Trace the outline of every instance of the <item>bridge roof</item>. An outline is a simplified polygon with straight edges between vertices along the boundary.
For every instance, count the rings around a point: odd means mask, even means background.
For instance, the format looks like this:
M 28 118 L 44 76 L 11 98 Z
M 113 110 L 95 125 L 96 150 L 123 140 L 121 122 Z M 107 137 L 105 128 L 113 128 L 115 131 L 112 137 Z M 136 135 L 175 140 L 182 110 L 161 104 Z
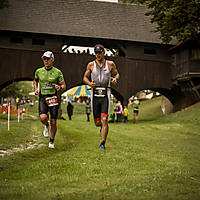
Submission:
M 144 6 L 116 3 L 100 2 L 89 0 L 16 0 L 10 0 L 11 6 L 0 10 L 0 30 L 4 30 L 26 32 L 50 34 L 56 35 L 73 36 L 121 40 L 142 42 L 161 43 L 158 33 L 152 32 L 155 25 L 150 24 L 150 18 L 144 15 L 148 8 Z

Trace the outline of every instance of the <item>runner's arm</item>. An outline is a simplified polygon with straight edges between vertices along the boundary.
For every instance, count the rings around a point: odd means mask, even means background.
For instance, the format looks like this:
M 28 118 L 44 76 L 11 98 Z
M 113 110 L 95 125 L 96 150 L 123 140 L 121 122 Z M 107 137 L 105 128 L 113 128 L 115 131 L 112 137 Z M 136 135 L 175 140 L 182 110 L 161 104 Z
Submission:
M 96 86 L 94 82 L 93 81 L 91 82 L 90 83 L 89 78 L 91 74 L 91 69 L 92 63 L 90 62 L 87 66 L 87 68 L 84 75 L 83 80 L 83 82 L 93 88 Z
M 64 90 L 66 89 L 66 85 L 63 74 L 60 70 L 59 72 L 57 82 L 56 84 L 53 84 L 57 91 Z
M 35 94 L 38 95 L 39 94 L 38 85 L 38 80 L 35 80 L 34 78 L 33 82 L 34 90 L 35 90 Z
M 64 80 L 62 81 L 58 84 L 54 84 L 54 88 L 55 87 L 57 91 L 64 90 L 66 89 L 66 84 Z
M 117 70 L 117 69 L 115 64 L 112 60 L 110 64 L 111 68 L 111 73 L 113 77 L 112 76 L 111 82 L 114 84 L 116 84 L 118 79 L 119 79 L 120 76 Z
M 39 78 L 38 73 L 39 69 L 37 69 L 34 73 L 33 84 L 35 92 L 35 95 L 39 95 L 39 87 L 38 89 Z
M 60 82 L 61 89 L 65 90 L 66 88 L 66 84 L 64 80 Z

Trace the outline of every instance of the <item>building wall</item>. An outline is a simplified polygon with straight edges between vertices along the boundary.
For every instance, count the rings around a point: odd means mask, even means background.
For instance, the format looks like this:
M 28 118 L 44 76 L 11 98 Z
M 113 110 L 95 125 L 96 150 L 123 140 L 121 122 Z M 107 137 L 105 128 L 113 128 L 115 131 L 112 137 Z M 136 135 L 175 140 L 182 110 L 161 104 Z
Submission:
M 126 51 L 127 51 L 126 57 L 130 59 L 134 59 L 147 60 L 165 62 L 170 63 L 170 55 L 168 51 L 169 47 L 168 45 L 158 45 L 150 43 L 138 43 L 130 44 L 130 43 L 126 45 L 127 47 Z
M 0 47 L 3 48 L 21 49 L 26 50 L 39 50 L 43 51 L 48 49 L 54 51 L 54 52 L 58 52 L 61 51 L 62 42 L 62 38 L 59 36 L 51 36 L 40 34 L 31 34 L 16 32 L 0 32 Z
M 114 60 L 120 75 L 120 79 L 118 84 L 116 86 L 112 86 L 115 91 L 119 93 L 123 100 L 127 101 L 129 97 L 135 94 L 139 91 L 146 89 L 161 88 L 171 88 L 170 75 L 170 71 L 169 67 L 166 63 L 162 64 L 158 62 L 137 60 L 139 61 L 124 58 L 126 57 L 116 57 L 118 58 L 111 57 L 110 59 Z M 33 50 L 10 49 L 0 48 L 0 87 L 14 80 L 32 80 L 34 76 L 34 71 L 39 67 L 43 66 L 41 56 L 43 52 L 39 51 Z M 82 82 L 83 76 L 87 66 L 88 62 L 95 59 L 95 57 L 90 55 L 74 54 L 59 53 L 55 53 L 55 66 L 59 68 L 63 72 L 67 85 L 67 89 L 83 83 Z M 170 76 L 166 76 L 167 73 Z M 8 59 L 4 59 L 7 57 Z

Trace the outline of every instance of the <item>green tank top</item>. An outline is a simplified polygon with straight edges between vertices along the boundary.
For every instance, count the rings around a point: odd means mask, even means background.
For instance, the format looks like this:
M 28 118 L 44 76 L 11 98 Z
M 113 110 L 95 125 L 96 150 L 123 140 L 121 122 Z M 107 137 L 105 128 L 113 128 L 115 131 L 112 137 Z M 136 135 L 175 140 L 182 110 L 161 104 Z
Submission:
M 43 95 L 47 95 L 56 94 L 56 90 L 53 84 L 57 84 L 63 81 L 64 80 L 62 72 L 58 69 L 54 67 L 48 70 L 44 68 L 46 67 L 42 67 L 42 68 L 37 69 L 35 73 L 35 80 L 39 82 L 40 92 Z

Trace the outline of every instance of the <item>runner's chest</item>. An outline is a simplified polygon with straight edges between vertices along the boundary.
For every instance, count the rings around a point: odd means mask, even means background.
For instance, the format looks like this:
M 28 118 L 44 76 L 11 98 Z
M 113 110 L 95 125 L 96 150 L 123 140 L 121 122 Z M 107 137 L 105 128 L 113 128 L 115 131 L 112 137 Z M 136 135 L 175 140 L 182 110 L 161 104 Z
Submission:
M 55 83 L 57 80 L 57 75 L 54 71 L 50 71 L 44 70 L 46 71 L 42 71 L 39 75 L 39 80 L 42 82 L 48 82 Z

